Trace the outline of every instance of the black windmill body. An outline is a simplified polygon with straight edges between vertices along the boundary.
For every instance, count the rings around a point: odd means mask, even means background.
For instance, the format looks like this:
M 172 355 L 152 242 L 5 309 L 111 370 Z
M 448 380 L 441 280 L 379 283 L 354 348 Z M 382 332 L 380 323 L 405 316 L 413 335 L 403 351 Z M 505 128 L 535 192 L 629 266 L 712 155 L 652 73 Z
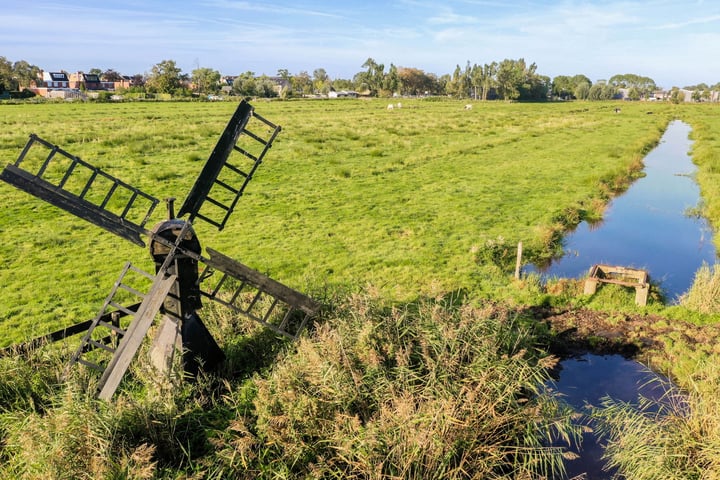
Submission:
M 162 319 L 154 333 L 151 355 L 152 363 L 162 370 L 168 369 L 175 351 L 182 346 L 184 370 L 190 374 L 214 368 L 224 360 L 224 354 L 198 315 L 204 297 L 247 317 L 286 337 L 296 338 L 318 308 L 318 304 L 310 298 L 210 248 L 205 257 L 194 227 L 195 221 L 202 221 L 222 230 L 249 182 L 280 131 L 280 127 L 257 114 L 249 103 L 241 101 L 176 216 L 172 199 L 168 199 L 168 218 L 149 229 L 145 227 L 160 200 L 116 178 L 33 134 L 15 162 L 0 172 L 0 179 L 45 201 L 140 246 L 145 246 L 142 236 L 147 237 L 151 256 L 155 264 L 155 275 L 145 272 L 127 263 L 96 317 L 88 323 L 88 328 L 68 367 L 79 363 L 102 372 L 98 388 L 98 398 L 110 400 L 158 314 Z M 249 130 L 249 124 L 265 132 L 264 137 Z M 151 287 L 135 287 L 136 276 Z M 128 297 L 137 297 L 135 302 L 128 301 Z

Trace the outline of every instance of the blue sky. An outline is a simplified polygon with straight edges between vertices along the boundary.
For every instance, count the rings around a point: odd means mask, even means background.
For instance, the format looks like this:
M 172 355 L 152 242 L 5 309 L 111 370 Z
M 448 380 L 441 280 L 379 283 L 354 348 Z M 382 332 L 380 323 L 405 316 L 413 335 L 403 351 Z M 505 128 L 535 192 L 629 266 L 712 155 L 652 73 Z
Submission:
M 579 0 L 557 1 L 448 0 L 440 2 L 421 0 L 296 1 L 182 0 L 24 0 L 5 0 L 0 9 L 0 55 L 11 61 L 25 60 L 47 70 L 87 71 L 93 68 L 112 69 L 127 75 L 149 72 L 152 66 L 164 60 L 174 60 L 185 74 L 201 66 L 229 75 L 250 71 L 274 76 L 279 69 L 288 69 L 292 74 L 323 67 L 332 78 L 352 78 L 368 57 L 386 66 L 413 67 L 439 75 L 450 73 L 459 65 L 524 58 L 528 63 L 536 63 L 538 73 L 549 76 L 584 74 L 594 82 L 623 72 L 649 76 L 662 88 L 720 82 L 720 3 L 716 0 Z

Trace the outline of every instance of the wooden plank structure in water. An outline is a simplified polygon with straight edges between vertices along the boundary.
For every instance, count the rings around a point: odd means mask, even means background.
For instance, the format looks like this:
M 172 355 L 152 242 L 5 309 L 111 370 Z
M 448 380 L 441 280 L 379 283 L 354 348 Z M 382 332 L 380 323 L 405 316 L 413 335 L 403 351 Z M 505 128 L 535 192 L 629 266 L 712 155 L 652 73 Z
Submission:
M 607 283 L 630 287 L 634 287 L 636 291 L 635 303 L 640 306 L 646 306 L 650 287 L 648 271 L 620 266 L 613 266 L 601 264 L 595 264 L 590 268 L 588 277 L 585 281 L 584 288 L 584 294 L 593 295 L 596 291 L 598 283 Z

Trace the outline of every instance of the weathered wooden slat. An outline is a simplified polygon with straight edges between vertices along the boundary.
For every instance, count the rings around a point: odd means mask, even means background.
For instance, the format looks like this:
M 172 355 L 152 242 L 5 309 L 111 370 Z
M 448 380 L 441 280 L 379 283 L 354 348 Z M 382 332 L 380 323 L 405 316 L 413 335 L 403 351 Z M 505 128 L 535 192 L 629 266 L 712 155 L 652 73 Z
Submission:
M 104 229 L 136 244 L 144 247 L 145 243 L 139 236 L 150 234 L 144 228 L 118 216 L 70 193 L 56 187 L 52 184 L 13 165 L 7 165 L 0 175 L 1 179 L 28 193 L 72 214 L 88 221 Z
M 133 321 L 128 329 L 112 359 L 103 373 L 98 386 L 98 398 L 108 400 L 113 396 L 133 358 L 136 354 L 147 332 L 160 309 L 166 296 L 176 281 L 176 275 L 165 276 L 165 272 L 160 270 L 153 285 L 138 309 Z
M 202 205 L 225 164 L 239 137 L 252 115 L 253 109 L 248 102 L 242 101 L 231 118 L 204 167 L 178 213 L 178 218 L 189 213 L 191 221 L 197 215 Z
M 301 309 L 307 313 L 312 314 L 317 312 L 319 305 L 311 298 L 295 290 L 220 253 L 208 247 L 206 249 L 211 258 L 203 260 L 205 263 L 215 269 L 225 273 L 236 279 L 243 281 L 284 302 L 292 307 Z
M 87 331 L 95 320 L 91 319 L 86 321 L 80 322 L 44 335 L 35 338 L 26 342 L 6 347 L 0 350 L 0 357 L 11 355 L 25 355 L 31 351 L 49 343 L 53 343 Z M 118 315 L 119 319 L 127 315 L 123 310 L 123 312 L 117 312 L 108 312 L 101 317 L 101 322 L 110 322 L 112 315 Z M 136 311 L 140 304 L 138 303 L 127 307 L 128 310 Z

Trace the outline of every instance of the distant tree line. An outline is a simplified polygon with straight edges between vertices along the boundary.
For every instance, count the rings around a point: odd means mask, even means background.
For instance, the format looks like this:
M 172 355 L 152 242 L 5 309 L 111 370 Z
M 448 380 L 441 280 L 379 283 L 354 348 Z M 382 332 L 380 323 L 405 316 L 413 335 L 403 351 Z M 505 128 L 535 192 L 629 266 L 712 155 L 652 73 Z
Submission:
M 174 96 L 211 95 L 223 92 L 250 97 L 258 97 L 326 95 L 331 91 L 351 90 L 369 96 L 390 97 L 396 95 L 407 96 L 442 95 L 480 100 L 537 101 L 552 99 L 605 100 L 615 98 L 620 89 L 624 89 L 625 98 L 637 100 L 649 97 L 658 87 L 651 78 L 633 74 L 614 75 L 608 80 L 599 80 L 594 83 L 586 76 L 581 74 L 570 76 L 561 75 L 554 78 L 539 74 L 535 63 L 528 64 L 524 59 L 510 59 L 482 64 L 471 64 L 469 60 L 463 68 L 458 64 L 452 73 L 439 76 L 416 68 L 400 67 L 392 64 L 386 69 L 384 65 L 369 57 L 352 79 L 331 79 L 324 68 L 317 68 L 310 75 L 306 70 L 292 75 L 287 69 L 279 69 L 275 78 L 248 71 L 232 77 L 232 83 L 227 83 L 219 71 L 209 68 L 197 68 L 185 75 L 173 60 L 164 60 L 152 66 L 150 72 L 132 75 L 126 93 L 170 94 Z M 16 92 L 29 87 L 36 80 L 41 69 L 24 61 L 11 62 L 0 55 L 0 92 Z M 712 86 L 702 84 L 684 88 L 693 91 L 692 99 L 698 101 L 710 99 L 711 91 L 720 89 L 719 82 Z M 98 74 L 102 81 L 111 82 L 124 79 L 117 71 L 93 68 L 88 73 Z M 684 94 L 674 86 L 669 99 L 679 101 Z

